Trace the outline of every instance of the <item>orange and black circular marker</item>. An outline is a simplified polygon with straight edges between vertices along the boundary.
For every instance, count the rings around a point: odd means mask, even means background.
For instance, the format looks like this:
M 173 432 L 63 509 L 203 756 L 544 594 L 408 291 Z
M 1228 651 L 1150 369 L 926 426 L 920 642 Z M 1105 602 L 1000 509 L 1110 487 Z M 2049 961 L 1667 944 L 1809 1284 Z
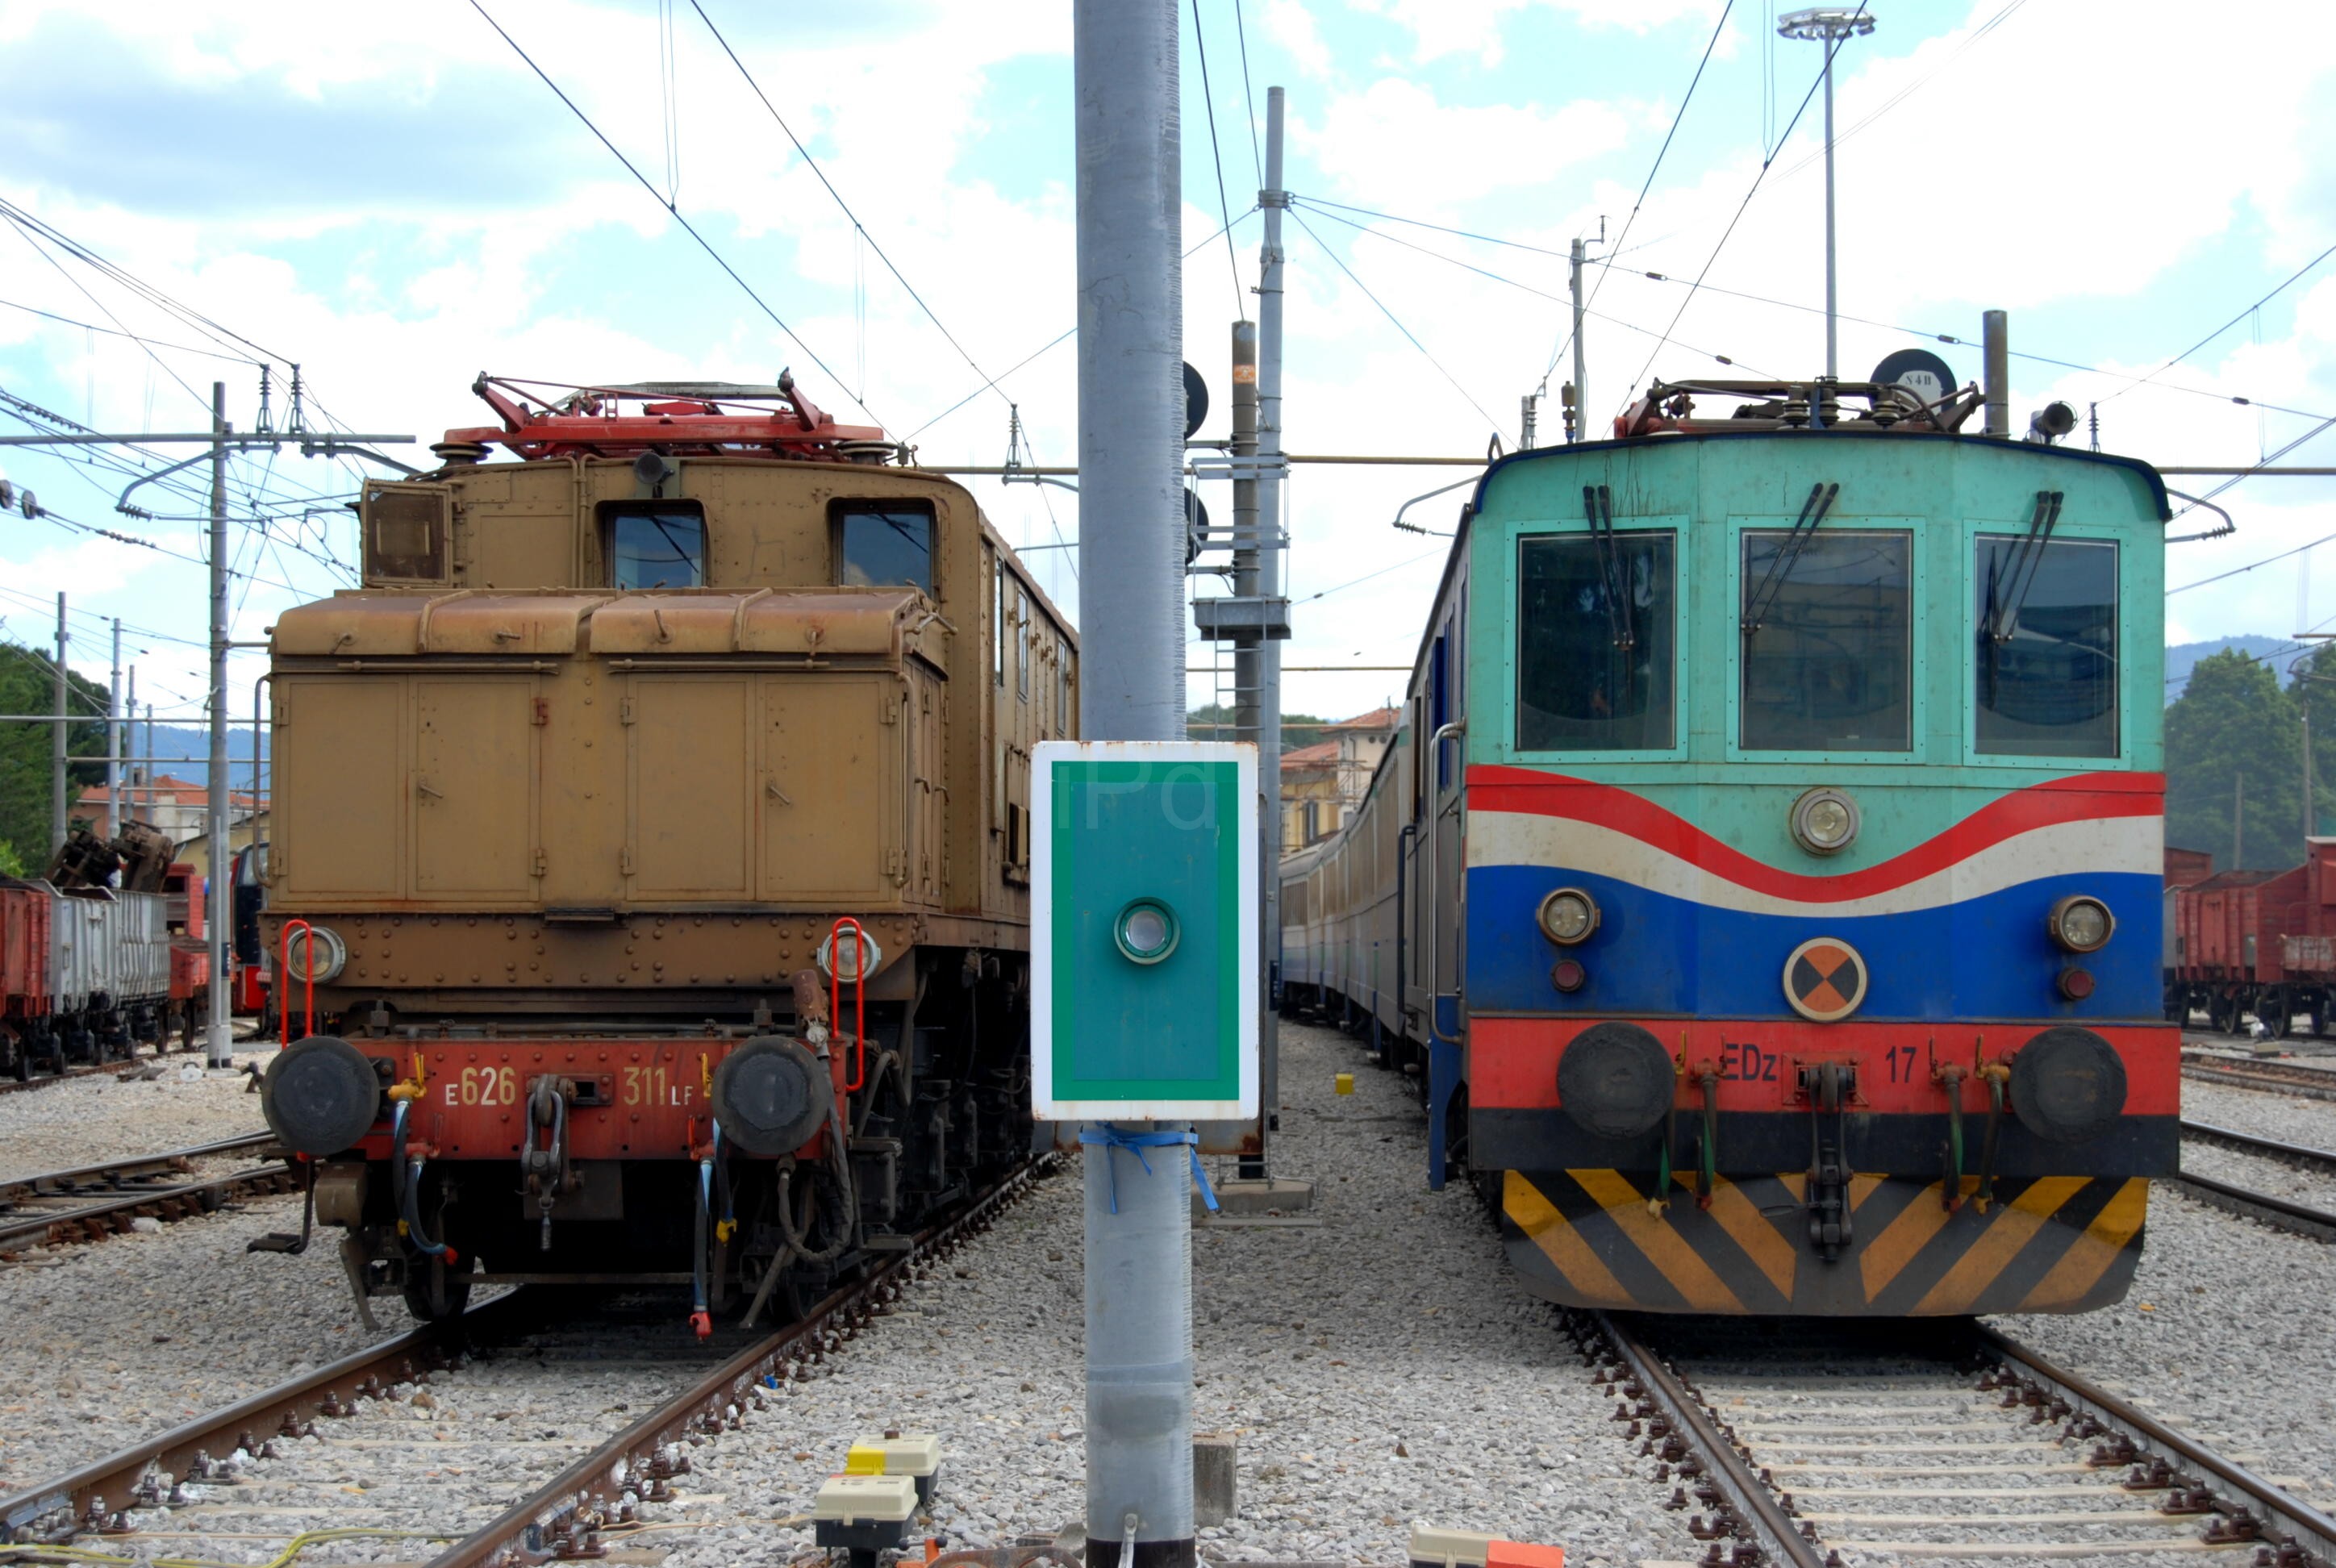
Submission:
M 1833 1022 L 1847 1017 L 1862 1003 L 1867 986 L 1867 970 L 1860 955 L 1849 944 L 1837 939 L 1821 936 L 1800 944 L 1786 961 L 1783 979 L 1786 998 L 1796 1013 L 1815 1022 Z

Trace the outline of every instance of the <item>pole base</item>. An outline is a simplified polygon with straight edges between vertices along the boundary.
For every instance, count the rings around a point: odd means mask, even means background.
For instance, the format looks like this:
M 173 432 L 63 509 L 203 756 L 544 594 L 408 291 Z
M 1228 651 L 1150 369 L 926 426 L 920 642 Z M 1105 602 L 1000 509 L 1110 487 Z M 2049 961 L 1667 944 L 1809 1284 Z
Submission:
M 1196 1568 L 1198 1561 L 1194 1538 L 1168 1541 L 1137 1541 L 1129 1568 Z M 1123 1557 L 1123 1542 L 1118 1539 L 1105 1539 L 1089 1536 L 1085 1555 L 1087 1568 L 1120 1568 Z

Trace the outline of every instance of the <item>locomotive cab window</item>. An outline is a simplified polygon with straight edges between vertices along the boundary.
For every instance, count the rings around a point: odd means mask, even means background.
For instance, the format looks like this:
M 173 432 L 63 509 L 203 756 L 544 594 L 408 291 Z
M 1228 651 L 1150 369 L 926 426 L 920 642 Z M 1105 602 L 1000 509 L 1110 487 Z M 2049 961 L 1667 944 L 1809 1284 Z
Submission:
M 1741 548 L 1739 743 L 1741 749 L 1815 753 L 1903 753 L 1913 749 L 1912 623 L 1912 531 L 1759 529 L 1744 531 Z
M 2026 536 L 1982 534 L 1976 541 L 1974 586 L 1977 625 L 1974 749 L 1981 754 L 2066 757 L 2113 757 L 2118 755 L 2118 547 L 2114 541 L 2059 540 L 2032 543 Z
M 705 584 L 706 526 L 702 505 L 691 502 L 651 501 L 606 504 L 602 510 L 604 558 L 608 561 L 611 586 L 624 591 L 696 588 Z
M 448 492 L 442 488 L 382 485 L 368 488 L 363 508 L 365 576 L 369 580 L 444 581 L 447 578 Z
M 934 591 L 932 561 L 933 516 L 930 510 L 914 503 L 889 502 L 880 505 L 865 503 L 842 504 L 834 510 L 839 583 L 847 587 L 914 586 L 930 595 Z
M 1522 751 L 1591 751 L 1668 749 L 1675 745 L 1675 534 L 1666 531 L 1629 531 L 1602 539 L 1588 535 L 1530 535 L 1519 540 L 1516 746 Z

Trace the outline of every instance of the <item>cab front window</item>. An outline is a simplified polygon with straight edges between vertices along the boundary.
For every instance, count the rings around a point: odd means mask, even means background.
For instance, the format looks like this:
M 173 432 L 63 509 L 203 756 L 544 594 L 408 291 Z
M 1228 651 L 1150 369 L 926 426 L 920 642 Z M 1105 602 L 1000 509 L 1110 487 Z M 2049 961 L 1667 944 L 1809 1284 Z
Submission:
M 605 514 L 611 586 L 626 591 L 696 588 L 705 585 L 705 519 L 696 503 L 653 502 L 611 507 Z

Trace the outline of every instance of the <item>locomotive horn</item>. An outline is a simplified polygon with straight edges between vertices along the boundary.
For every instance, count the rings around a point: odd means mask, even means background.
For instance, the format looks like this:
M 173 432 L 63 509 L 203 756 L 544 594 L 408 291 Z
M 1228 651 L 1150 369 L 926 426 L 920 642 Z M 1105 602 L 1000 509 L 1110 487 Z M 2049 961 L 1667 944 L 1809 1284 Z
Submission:
M 346 1151 L 364 1137 L 380 1114 L 381 1085 L 372 1062 L 344 1038 L 316 1034 L 294 1042 L 271 1062 L 261 1083 L 262 1114 L 283 1146 L 297 1154 L 321 1157 Z

